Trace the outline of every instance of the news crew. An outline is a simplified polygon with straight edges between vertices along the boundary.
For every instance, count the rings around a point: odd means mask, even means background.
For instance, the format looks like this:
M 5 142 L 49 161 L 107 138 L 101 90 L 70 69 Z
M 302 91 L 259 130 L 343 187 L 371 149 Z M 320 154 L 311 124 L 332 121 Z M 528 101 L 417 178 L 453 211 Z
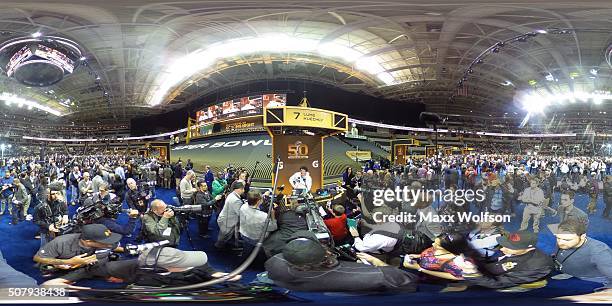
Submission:
M 310 191 L 312 187 L 312 179 L 310 175 L 309 176 L 308 168 L 304 166 L 302 166 L 301 168 L 300 166 L 300 171 L 293 174 L 289 179 L 289 181 L 294 190 Z
M 123 252 L 123 248 L 118 246 L 118 243 L 122 238 L 121 234 L 113 233 L 103 225 L 99 224 L 89 224 L 82 227 L 82 233 L 70 234 L 63 235 L 55 239 L 47 244 L 37 252 L 33 259 L 36 262 L 44 266 L 50 266 L 59 271 L 65 271 L 68 273 L 41 285 L 56 285 L 69 283 L 78 281 L 78 280 L 106 275 L 106 265 L 110 260 L 109 256 L 112 251 L 117 252 Z
M 152 201 L 150 209 L 142 218 L 142 229 L 144 238 L 146 242 L 157 242 L 165 240 L 169 241 L 171 246 L 178 246 L 180 238 L 180 226 L 177 219 L 174 215 L 174 211 L 168 208 L 166 204 L 161 200 L 157 199 Z

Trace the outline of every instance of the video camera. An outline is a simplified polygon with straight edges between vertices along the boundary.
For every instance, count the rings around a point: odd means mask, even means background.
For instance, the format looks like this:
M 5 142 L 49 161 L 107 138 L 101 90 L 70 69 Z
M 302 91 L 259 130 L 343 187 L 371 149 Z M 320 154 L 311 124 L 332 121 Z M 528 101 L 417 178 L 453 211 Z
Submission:
M 186 214 L 193 213 L 198 213 L 202 211 L 202 206 L 200 205 L 192 205 L 174 206 L 168 205 L 166 209 L 167 211 L 170 210 L 174 211 L 176 213 Z
M 319 207 L 310 193 L 299 195 L 297 199 L 299 205 L 295 208 L 295 212 L 305 216 L 308 228 L 309 231 L 315 234 L 318 239 L 321 243 L 333 246 L 333 240 L 329 231 L 319 211 Z

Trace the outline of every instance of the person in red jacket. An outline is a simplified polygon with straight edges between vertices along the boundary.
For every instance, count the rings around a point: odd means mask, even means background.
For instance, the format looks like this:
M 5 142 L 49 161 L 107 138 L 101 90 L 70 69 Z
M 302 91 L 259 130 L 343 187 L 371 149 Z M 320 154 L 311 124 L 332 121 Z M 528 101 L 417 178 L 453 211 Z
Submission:
M 345 213 L 345 208 L 341 205 L 337 205 L 333 207 L 332 213 L 333 217 L 324 220 L 327 227 L 329 229 L 336 244 L 339 244 L 344 241 L 347 236 L 348 236 L 347 217 Z

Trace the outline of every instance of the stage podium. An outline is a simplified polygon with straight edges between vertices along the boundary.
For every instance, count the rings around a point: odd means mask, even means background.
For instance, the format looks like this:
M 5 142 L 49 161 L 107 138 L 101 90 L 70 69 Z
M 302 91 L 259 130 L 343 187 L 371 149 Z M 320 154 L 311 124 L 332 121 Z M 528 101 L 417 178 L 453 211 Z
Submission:
M 324 144 L 323 140 L 327 137 L 348 131 L 348 115 L 326 110 L 299 106 L 283 106 L 283 107 L 264 108 L 264 126 L 272 139 L 272 155 L 274 159 L 280 156 L 278 186 L 285 185 L 284 194 L 292 194 L 292 187 L 288 179 L 303 166 L 307 167 L 312 179 L 312 187 L 310 191 L 314 192 L 323 186 L 324 164 Z

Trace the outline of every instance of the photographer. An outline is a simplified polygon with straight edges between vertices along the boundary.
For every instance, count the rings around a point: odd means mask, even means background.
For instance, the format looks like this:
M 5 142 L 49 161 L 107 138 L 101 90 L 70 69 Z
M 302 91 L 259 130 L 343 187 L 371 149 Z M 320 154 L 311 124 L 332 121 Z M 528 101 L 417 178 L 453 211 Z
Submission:
M 46 192 L 47 198 L 35 207 L 33 219 L 35 224 L 36 224 L 40 227 L 41 235 L 41 247 L 45 245 L 47 242 L 55 237 L 59 231 L 58 228 L 68 223 L 68 215 L 66 203 L 61 197 L 61 190 L 59 190 L 58 186 L 47 187 Z
M 267 220 L 267 211 L 262 211 L 258 209 L 264 201 L 261 194 L 255 191 L 250 191 L 247 195 L 247 203 L 243 204 L 240 209 L 240 232 L 244 245 L 243 254 L 247 255 L 250 254 L 252 249 L 256 246 L 257 242 L 264 232 L 264 228 Z M 265 233 L 265 239 L 272 232 L 276 230 L 277 226 L 274 209 L 273 209 L 270 221 Z M 270 202 L 268 205 L 272 205 Z
M 144 214 L 147 211 L 148 201 L 151 198 L 149 193 L 144 190 L 139 190 L 138 186 L 133 178 L 128 178 L 127 181 L 128 191 L 127 189 L 126 197 L 128 206 L 132 209 L 138 210 L 140 214 Z
M 143 236 L 146 242 L 157 242 L 165 240 L 169 241 L 171 246 L 178 246 L 180 238 L 180 226 L 178 221 L 175 216 L 174 211 L 167 206 L 162 200 L 157 199 L 152 202 L 149 211 L 145 213 L 142 219 L 142 228 Z
M 208 190 L 208 186 L 206 181 L 198 181 L 197 185 L 198 189 L 194 195 L 194 205 L 201 205 L 202 209 L 201 213 L 198 217 L 199 236 L 203 238 L 208 238 L 208 229 L 210 217 L 212 216 L 214 204 L 223 197 L 218 194 L 214 199 Z
M 82 279 L 105 276 L 107 274 L 106 269 L 106 265 L 110 260 L 110 256 L 112 252 L 123 252 L 123 248 L 118 246 L 118 243 L 122 238 L 121 234 L 113 233 L 103 225 L 99 224 L 84 225 L 82 233 L 68 234 L 58 237 L 41 248 L 33 258 L 42 268 L 58 273 L 65 271 L 66 273 L 57 278 L 44 283 L 41 285 L 56 285 L 74 282 Z
M 241 197 L 245 191 L 244 183 L 238 181 L 232 182 L 231 188 L 232 192 L 228 194 L 223 208 L 218 217 L 217 222 L 220 229 L 218 238 L 215 247 L 220 248 L 224 248 L 227 242 L 231 240 L 233 236 L 238 243 L 238 224 L 240 220 L 240 208 L 243 204 Z
M 357 292 L 380 291 L 398 291 L 411 292 L 416 291 L 417 276 L 413 274 L 388 265 L 366 254 L 359 254 L 358 257 L 373 264 L 369 265 L 355 262 L 338 261 L 335 255 L 320 243 L 314 234 L 308 231 L 299 231 L 294 234 L 283 249 L 281 254 L 276 255 L 266 261 L 265 265 L 268 276 L 276 285 L 290 290 L 335 292 L 350 291 Z
M 30 197 L 24 185 L 18 180 L 14 180 L 15 192 L 12 202 L 13 206 L 12 215 L 12 220 L 11 224 L 16 226 L 19 221 L 24 221 L 27 213 L 26 209 L 26 204 L 29 206 Z

